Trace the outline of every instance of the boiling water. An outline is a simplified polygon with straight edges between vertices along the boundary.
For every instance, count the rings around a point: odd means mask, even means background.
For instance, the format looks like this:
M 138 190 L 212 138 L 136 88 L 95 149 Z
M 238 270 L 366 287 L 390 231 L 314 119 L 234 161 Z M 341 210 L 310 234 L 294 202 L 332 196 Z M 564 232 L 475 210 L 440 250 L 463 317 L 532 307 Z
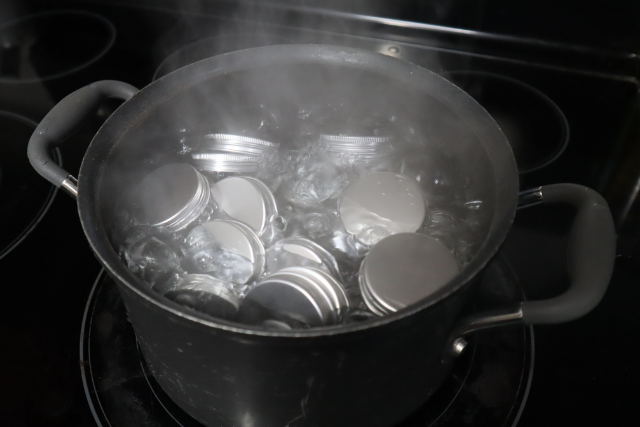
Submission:
M 274 194 L 278 208 L 278 216 L 270 218 L 270 225 L 260 237 L 266 249 L 282 238 L 303 237 L 314 241 L 332 254 L 338 262 L 342 282 L 351 301 L 351 311 L 344 318 L 345 324 L 375 317 L 363 302 L 358 285 L 358 273 L 362 260 L 374 244 L 396 230 L 387 228 L 382 220 L 378 226 L 362 228 L 357 235 L 348 233 L 341 221 L 337 201 L 346 187 L 361 176 L 374 172 L 393 172 L 405 175 L 419 183 L 430 212 L 418 232 L 434 237 L 450 249 L 463 269 L 470 261 L 481 243 L 477 240 L 484 204 L 470 190 L 468 182 L 459 179 L 450 160 L 443 157 L 410 123 L 395 116 L 351 116 L 345 105 L 300 108 L 288 115 L 280 111 L 271 111 L 263 104 L 260 109 L 255 126 L 236 133 L 281 143 L 280 151 L 260 157 L 258 171 L 252 175 L 266 184 Z M 131 219 L 119 231 L 125 238 L 118 241 L 120 252 L 131 271 L 153 288 L 163 293 L 174 288 L 181 274 L 205 273 L 226 281 L 243 295 L 255 283 L 245 283 L 251 275 L 251 261 L 242 256 L 224 251 L 211 235 L 197 226 L 211 219 L 227 217 L 226 213 L 212 205 L 203 216 L 178 233 L 168 233 L 162 229 L 139 226 Z M 333 152 L 320 142 L 322 134 L 361 136 L 389 136 L 390 141 L 381 145 L 372 155 Z M 191 162 L 191 154 L 199 147 L 190 145 L 189 141 L 197 141 L 212 130 L 182 129 L 174 145 L 175 156 L 185 162 Z M 211 184 L 231 174 L 207 172 Z M 230 133 L 229 129 L 219 128 L 213 132 Z

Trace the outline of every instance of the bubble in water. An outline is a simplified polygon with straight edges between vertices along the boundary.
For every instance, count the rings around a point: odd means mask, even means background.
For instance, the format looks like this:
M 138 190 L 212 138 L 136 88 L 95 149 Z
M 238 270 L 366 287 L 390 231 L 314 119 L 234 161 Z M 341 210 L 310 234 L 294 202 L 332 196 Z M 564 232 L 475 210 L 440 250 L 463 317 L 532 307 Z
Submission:
M 362 321 L 374 316 L 366 307 L 358 287 L 358 273 L 362 260 L 372 246 L 389 234 L 384 228 L 373 226 L 359 230 L 357 236 L 347 233 L 337 212 L 337 200 L 349 183 L 371 172 L 394 172 L 403 174 L 418 183 L 430 209 L 430 218 L 419 231 L 433 237 L 447 246 L 464 268 L 477 251 L 480 243 L 477 237 L 481 215 L 487 208 L 475 193 L 472 178 L 455 168 L 456 160 L 433 148 L 439 142 L 430 140 L 420 124 L 398 111 L 377 111 L 374 105 L 367 113 L 359 113 L 347 102 L 320 105 L 310 102 L 288 112 L 290 116 L 266 103 L 261 104 L 257 115 L 249 115 L 237 125 L 236 133 L 246 135 L 262 134 L 268 139 L 282 143 L 279 150 L 261 157 L 255 176 L 268 186 L 276 198 L 279 215 L 271 219 L 269 227 L 259 236 L 277 269 L 286 264 L 286 254 L 274 254 L 270 250 L 280 239 L 297 236 L 310 239 L 331 253 L 338 263 L 342 280 L 354 309 L 344 317 L 347 323 Z M 221 244 L 199 226 L 214 219 L 228 219 L 226 213 L 212 206 L 190 228 L 174 234 L 162 229 L 141 228 L 124 216 L 121 222 L 125 235 L 113 240 L 123 248 L 121 253 L 132 271 L 161 293 L 172 291 L 184 270 L 190 273 L 205 273 L 234 284 L 235 289 L 243 295 L 256 284 L 245 282 L 254 275 L 253 263 L 248 259 L 223 249 Z M 393 136 L 394 140 L 380 145 L 365 155 L 352 148 L 343 152 L 322 144 L 320 135 L 371 136 L 378 135 Z M 186 156 L 194 147 L 189 146 L 200 139 L 193 129 L 181 128 L 173 143 L 173 152 Z M 288 319 L 275 318 L 262 324 L 267 329 L 301 328 L 307 326 L 290 323 Z M 207 172 L 206 177 L 214 182 L 236 173 Z M 141 160 L 143 165 L 162 163 L 163 158 L 153 155 Z M 416 201 L 420 200 L 420 191 L 406 195 Z
M 284 234 L 283 235 L 284 222 L 280 216 L 275 215 L 270 218 L 267 226 L 261 234 L 260 238 L 263 243 L 265 247 L 269 247 L 277 241 L 282 239 Z
M 325 156 L 321 156 L 313 147 L 308 147 L 299 153 L 293 161 L 294 167 L 292 177 L 282 184 L 282 196 L 290 203 L 296 206 L 309 208 L 318 206 L 327 199 L 336 199 L 349 182 L 349 177 L 347 173 L 341 170 Z
M 174 272 L 181 271 L 180 261 L 177 254 L 164 242 L 156 237 L 147 235 L 143 236 L 138 235 L 138 238 L 131 239 L 127 242 L 128 246 L 124 247 L 122 252 L 125 260 L 130 270 L 139 277 L 152 285 Z
M 379 226 L 363 227 L 356 237 L 358 241 L 362 242 L 366 245 L 374 245 L 384 238 L 390 235 L 390 231 L 383 227 Z

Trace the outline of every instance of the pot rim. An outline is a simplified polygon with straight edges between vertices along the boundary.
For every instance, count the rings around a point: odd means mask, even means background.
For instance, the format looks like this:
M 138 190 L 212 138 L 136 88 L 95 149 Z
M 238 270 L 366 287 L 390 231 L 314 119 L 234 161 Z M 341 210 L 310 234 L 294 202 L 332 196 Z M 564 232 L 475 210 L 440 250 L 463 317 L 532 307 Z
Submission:
M 92 140 L 83 159 L 78 178 L 78 208 L 81 224 L 92 249 L 109 274 L 147 302 L 184 320 L 210 328 L 248 335 L 283 337 L 312 337 L 340 335 L 374 328 L 393 323 L 433 306 L 461 288 L 480 272 L 497 252 L 507 234 L 515 215 L 518 195 L 518 174 L 514 157 L 506 138 L 497 124 L 481 105 L 454 84 L 429 70 L 403 60 L 364 50 L 331 45 L 283 45 L 261 47 L 232 52 L 200 61 L 175 71 L 149 84 L 120 106 L 107 120 Z M 194 311 L 188 312 L 180 305 L 163 297 L 152 290 L 130 272 L 112 246 L 102 223 L 102 217 L 97 200 L 100 192 L 91 189 L 99 189 L 104 169 L 104 159 L 127 131 L 155 108 L 180 92 L 205 81 L 232 72 L 274 65 L 292 65 L 297 64 L 332 65 L 364 70 L 396 81 L 425 93 L 447 106 L 470 128 L 482 145 L 492 166 L 495 181 L 496 203 L 495 211 L 487 237 L 471 262 L 437 294 L 422 302 L 382 317 L 351 324 L 319 327 L 308 330 L 268 331 L 252 326 L 214 318 Z

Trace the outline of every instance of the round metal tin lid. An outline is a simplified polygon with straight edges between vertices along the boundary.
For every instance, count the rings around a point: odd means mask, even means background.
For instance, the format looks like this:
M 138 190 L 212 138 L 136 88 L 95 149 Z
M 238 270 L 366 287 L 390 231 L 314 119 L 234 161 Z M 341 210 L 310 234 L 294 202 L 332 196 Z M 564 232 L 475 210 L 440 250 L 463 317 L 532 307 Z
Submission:
M 293 238 L 282 239 L 266 250 L 265 271 L 269 274 L 288 267 L 301 266 L 313 267 L 324 270 L 336 278 L 340 277 L 339 269 L 336 260 L 331 254 L 319 245 L 312 241 L 301 237 L 291 237 Z
M 392 141 L 394 137 L 386 136 L 356 136 L 334 135 L 326 135 L 324 134 L 320 136 L 320 140 L 327 143 L 331 144 L 354 145 L 375 145 L 384 143 Z
M 318 326 L 336 323 L 340 318 L 341 314 L 350 306 L 343 288 L 336 280 L 323 271 L 307 267 L 290 267 L 279 271 L 261 280 L 245 297 L 242 304 L 241 311 L 244 307 L 244 316 L 253 323 L 261 323 L 270 318 L 281 321 L 280 316 L 285 319 L 292 319 L 310 326 Z
M 325 302 L 317 289 L 307 289 L 304 285 L 285 279 L 277 279 L 272 281 L 268 280 L 262 282 L 257 286 L 250 290 L 243 300 L 240 309 L 240 319 L 245 322 L 259 324 L 267 320 L 284 320 L 287 324 L 290 319 L 307 326 L 321 326 L 326 324 L 327 318 L 331 314 L 331 309 Z
M 270 217 L 277 214 L 276 202 L 268 187 L 260 181 L 254 178 L 246 177 L 228 177 L 219 181 L 211 186 L 211 193 L 214 199 L 220 208 L 233 218 L 243 222 L 251 227 L 256 233 L 261 234 L 267 226 Z
M 239 154 L 217 153 L 194 153 L 192 155 L 193 163 L 200 169 L 205 171 L 218 172 L 241 173 L 254 172 L 258 170 L 259 157 L 255 156 Z
M 394 138 L 386 136 L 369 136 L 371 137 L 357 136 L 327 135 L 321 135 L 320 139 L 320 143 L 327 152 L 334 154 L 345 154 L 359 157 L 364 156 L 379 156 L 389 154 L 392 150 L 389 142 Z
M 416 233 L 401 233 L 383 238 L 366 256 L 361 266 L 359 278 L 361 289 L 368 305 L 372 302 L 366 299 L 374 300 L 374 312 L 395 312 L 432 295 L 438 291 L 460 272 L 459 264 L 453 254 L 440 242 L 429 236 Z
M 238 135 L 228 134 L 208 134 L 204 136 L 204 142 L 202 148 L 205 148 L 213 150 L 220 146 L 227 147 L 231 149 L 235 147 L 242 151 L 242 149 L 253 150 L 257 150 L 257 152 L 272 151 L 277 150 L 280 144 L 256 138 Z
M 139 223 L 144 225 L 165 226 L 174 231 L 181 229 L 198 216 L 209 200 L 210 196 L 208 181 L 192 166 L 186 163 L 172 163 L 156 169 L 144 177 L 136 187 L 134 191 L 134 199 L 138 206 L 136 218 Z
M 289 267 L 281 270 L 270 277 L 288 278 L 299 283 L 306 283 L 310 286 L 318 288 L 326 299 L 332 309 L 330 319 L 333 321 L 338 321 L 342 313 L 346 311 L 350 304 L 343 286 L 333 277 L 324 271 L 311 267 Z
M 349 185 L 344 191 L 339 200 L 339 210 L 343 224 L 349 233 L 357 235 L 364 230 L 376 227 L 380 227 L 390 234 L 406 232 L 415 232 L 423 223 L 427 214 L 427 207 L 420 186 L 409 177 L 395 173 L 381 172 L 363 176 Z

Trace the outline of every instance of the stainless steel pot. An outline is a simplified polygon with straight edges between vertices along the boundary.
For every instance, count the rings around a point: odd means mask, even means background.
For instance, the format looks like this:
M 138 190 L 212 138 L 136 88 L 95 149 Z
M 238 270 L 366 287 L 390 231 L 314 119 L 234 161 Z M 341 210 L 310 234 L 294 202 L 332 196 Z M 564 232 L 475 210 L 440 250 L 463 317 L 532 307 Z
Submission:
M 32 166 L 47 179 L 77 198 L 80 218 L 89 243 L 109 274 L 116 280 L 149 367 L 164 390 L 185 411 L 204 424 L 214 426 L 387 426 L 397 423 L 423 404 L 442 382 L 457 354 L 464 350 L 466 335 L 478 329 L 513 323 L 556 323 L 572 320 L 590 311 L 602 299 L 612 271 L 615 243 L 613 224 L 606 202 L 593 190 L 573 184 L 552 185 L 518 194 L 518 174 L 509 144 L 491 116 L 467 94 L 438 75 L 410 63 L 366 51 L 323 45 L 269 46 L 226 54 L 193 64 L 166 76 L 139 91 L 123 82 L 101 81 L 74 92 L 58 104 L 40 124 L 31 139 L 28 151 Z M 408 106 L 421 117 L 431 140 L 456 163 L 470 187 L 482 200 L 487 227 L 478 234 L 479 250 L 465 269 L 438 292 L 412 306 L 389 315 L 359 323 L 298 331 L 268 331 L 214 318 L 187 309 L 153 292 L 127 269 L 110 243 L 109 230 L 116 217 L 111 197 L 150 169 L 143 159 L 153 159 L 153 166 L 171 161 L 165 157 L 166 122 L 196 97 L 202 107 L 183 120 L 194 124 L 223 113 L 235 96 L 250 101 L 266 97 L 276 103 L 295 105 L 301 95 L 358 105 L 381 105 L 395 110 Z M 499 250 L 518 207 L 539 203 L 570 203 L 578 208 L 569 245 L 570 290 L 553 299 L 529 302 L 464 319 L 458 318 L 485 266 Z M 77 180 L 51 160 L 48 152 L 78 128 L 106 96 L 127 100 L 106 122 L 89 145 Z M 290 89 L 286 93 L 272 90 L 280 84 Z

